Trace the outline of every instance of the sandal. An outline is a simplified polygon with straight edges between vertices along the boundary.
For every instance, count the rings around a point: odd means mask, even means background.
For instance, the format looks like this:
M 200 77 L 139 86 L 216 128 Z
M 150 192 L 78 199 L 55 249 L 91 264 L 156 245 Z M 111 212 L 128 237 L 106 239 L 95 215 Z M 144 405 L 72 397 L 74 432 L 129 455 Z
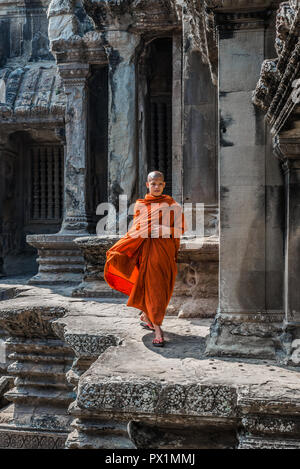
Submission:
M 141 311 L 140 320 L 141 320 L 140 325 L 144 328 L 152 331 L 154 330 L 154 326 L 153 325 L 145 313 L 146 312 Z
M 156 339 L 156 338 L 152 340 L 152 342 L 153 346 L 158 347 L 163 347 L 164 345 L 164 337 L 159 338 L 161 339 Z
M 140 325 L 144 328 L 149 330 L 154 331 L 154 328 L 152 324 L 151 323 L 141 322 L 140 321 Z

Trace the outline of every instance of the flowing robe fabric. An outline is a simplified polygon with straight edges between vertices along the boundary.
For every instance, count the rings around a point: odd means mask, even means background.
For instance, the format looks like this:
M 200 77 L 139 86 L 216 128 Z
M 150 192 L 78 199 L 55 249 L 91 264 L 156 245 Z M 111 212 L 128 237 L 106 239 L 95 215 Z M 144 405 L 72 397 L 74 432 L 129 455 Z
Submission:
M 138 199 L 135 204 L 133 222 L 127 233 L 106 252 L 106 261 L 104 271 L 104 278 L 110 287 L 129 296 L 127 305 L 144 311 L 153 324 L 161 325 L 169 302 L 173 292 L 177 271 L 177 257 L 180 244 L 180 237 L 186 229 L 181 206 L 169 195 L 154 196 L 147 194 L 144 199 Z M 159 232 L 155 231 L 157 237 L 151 237 L 155 226 L 162 226 Z

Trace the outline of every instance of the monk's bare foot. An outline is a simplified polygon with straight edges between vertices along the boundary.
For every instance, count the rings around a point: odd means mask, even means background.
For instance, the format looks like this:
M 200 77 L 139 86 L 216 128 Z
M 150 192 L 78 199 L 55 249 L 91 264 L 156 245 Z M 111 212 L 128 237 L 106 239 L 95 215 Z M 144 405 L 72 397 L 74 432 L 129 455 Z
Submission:
M 158 347 L 164 347 L 165 342 L 164 341 L 164 337 L 162 329 L 158 326 L 154 324 L 154 327 L 155 337 L 152 341 L 153 346 Z
M 142 314 L 140 316 L 140 320 L 146 322 L 146 323 L 150 323 L 152 326 L 152 323 L 147 316 L 146 313 L 142 312 Z
M 156 325 L 154 325 L 155 336 L 155 340 L 156 339 L 160 340 L 164 338 L 163 333 L 163 332 L 160 326 Z

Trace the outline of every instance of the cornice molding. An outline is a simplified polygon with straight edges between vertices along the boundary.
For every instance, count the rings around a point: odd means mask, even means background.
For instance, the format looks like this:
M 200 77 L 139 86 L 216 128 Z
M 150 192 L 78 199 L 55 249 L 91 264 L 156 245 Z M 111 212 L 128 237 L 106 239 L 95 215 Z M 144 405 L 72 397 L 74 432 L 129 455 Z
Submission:
M 280 0 L 205 0 L 207 7 L 212 9 L 216 12 L 234 12 L 249 11 L 247 12 L 255 11 L 264 10 L 268 8 L 276 8 L 280 2 Z M 201 0 L 198 1 L 201 2 Z
M 219 30 L 231 30 L 252 29 L 256 29 L 263 28 L 268 17 L 269 10 L 261 10 L 257 11 L 230 12 L 224 13 L 216 13 L 216 23 Z
M 300 167 L 300 137 L 285 137 L 280 135 L 276 135 L 273 139 L 273 150 L 275 155 L 281 162 L 282 167 L 284 174 L 285 174 L 291 170 L 295 170 L 299 171 Z
M 76 86 L 86 86 L 88 77 L 90 73 L 90 68 L 89 64 L 75 63 L 69 63 L 65 64 L 58 65 L 59 72 L 63 82 L 65 88 Z
M 107 64 L 107 58 L 104 45 L 105 41 L 103 37 L 103 33 L 95 31 L 89 31 L 82 37 L 75 35 L 68 39 L 63 38 L 55 40 L 51 42 L 51 52 L 55 55 L 57 63 L 73 63 L 75 62 L 82 63 Z
M 124 29 L 139 32 L 147 30 L 158 30 L 172 29 L 181 27 L 181 2 L 174 0 L 82 0 L 87 13 L 94 22 L 96 29 L 100 30 L 113 29 Z

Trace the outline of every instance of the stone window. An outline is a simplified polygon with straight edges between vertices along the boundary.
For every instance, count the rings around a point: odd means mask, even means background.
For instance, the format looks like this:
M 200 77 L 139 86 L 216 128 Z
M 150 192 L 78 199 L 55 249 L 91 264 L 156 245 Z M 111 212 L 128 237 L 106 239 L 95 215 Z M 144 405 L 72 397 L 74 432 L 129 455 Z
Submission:
M 47 222 L 51 221 L 56 222 L 60 222 L 62 217 L 63 205 L 63 179 L 64 157 L 63 146 L 59 145 L 33 145 L 28 148 L 29 174 L 29 212 L 28 214 L 29 222 Z

